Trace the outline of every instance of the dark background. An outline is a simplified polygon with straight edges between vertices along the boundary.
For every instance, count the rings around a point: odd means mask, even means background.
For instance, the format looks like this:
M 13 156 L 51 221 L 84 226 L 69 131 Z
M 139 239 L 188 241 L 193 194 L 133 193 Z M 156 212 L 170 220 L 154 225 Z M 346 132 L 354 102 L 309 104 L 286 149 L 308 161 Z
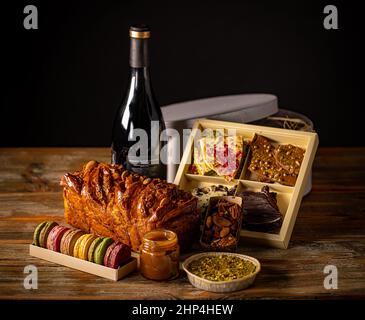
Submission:
M 218 95 L 245 93 L 271 93 L 279 96 L 279 106 L 303 113 L 313 120 L 322 146 L 339 146 L 364 145 L 362 136 L 354 133 L 362 126 L 361 109 L 354 80 L 360 66 L 359 52 L 355 46 L 361 40 L 360 31 L 355 25 L 354 13 L 360 10 L 355 2 L 324 1 L 183 1 L 101 1 L 93 3 L 89 1 L 31 1 L 2 5 L 2 52 L 3 56 L 0 134 L 1 146 L 110 146 L 112 121 L 128 81 L 129 25 L 142 22 L 149 24 L 152 30 L 151 57 L 151 70 L 155 93 L 161 106 L 175 102 Z M 336 4 L 339 14 L 339 30 L 325 30 L 323 26 L 323 7 L 328 4 Z M 28 4 L 37 5 L 39 15 L 39 30 L 25 30 L 23 26 L 23 7 Z

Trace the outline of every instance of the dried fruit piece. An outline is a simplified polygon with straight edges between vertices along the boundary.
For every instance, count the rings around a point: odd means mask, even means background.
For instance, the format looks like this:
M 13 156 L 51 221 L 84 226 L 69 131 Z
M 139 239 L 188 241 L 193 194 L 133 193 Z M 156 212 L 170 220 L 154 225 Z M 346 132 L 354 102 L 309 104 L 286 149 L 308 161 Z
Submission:
M 219 227 L 228 227 L 232 224 L 231 223 L 229 220 L 219 216 L 220 215 L 214 215 L 213 218 L 213 223 Z
M 212 220 L 212 216 L 208 216 L 206 222 L 206 227 L 210 229 L 212 226 L 212 222 L 213 224 Z
M 230 228 L 228 227 L 224 227 L 220 232 L 220 237 L 223 238 L 229 234 L 230 232 Z
M 221 247 L 219 248 L 225 247 L 229 247 L 234 246 L 237 244 L 237 240 L 232 235 L 228 235 L 228 236 L 216 240 L 211 243 L 212 247 Z
M 239 218 L 240 214 L 240 208 L 236 206 L 231 206 L 228 210 L 231 216 L 234 220 L 237 220 Z

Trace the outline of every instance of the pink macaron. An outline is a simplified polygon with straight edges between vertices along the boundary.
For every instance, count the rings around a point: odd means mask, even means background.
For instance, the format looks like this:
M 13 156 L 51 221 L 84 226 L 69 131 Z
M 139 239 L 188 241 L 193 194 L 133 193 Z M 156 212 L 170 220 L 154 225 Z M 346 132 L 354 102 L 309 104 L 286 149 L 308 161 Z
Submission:
M 69 228 L 62 226 L 56 226 L 51 230 L 47 239 L 47 249 L 52 250 L 58 252 L 60 251 L 60 246 L 61 240 L 65 232 L 69 230 Z
M 122 243 L 115 242 L 109 246 L 105 254 L 104 259 L 104 266 L 116 269 L 121 265 L 127 261 L 131 256 L 131 248 L 126 245 Z

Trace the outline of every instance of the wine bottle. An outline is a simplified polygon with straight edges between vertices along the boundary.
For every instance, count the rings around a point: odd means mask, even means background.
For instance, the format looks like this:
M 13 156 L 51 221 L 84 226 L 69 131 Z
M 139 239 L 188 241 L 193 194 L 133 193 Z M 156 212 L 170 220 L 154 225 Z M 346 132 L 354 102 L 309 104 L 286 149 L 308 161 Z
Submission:
M 148 50 L 149 41 L 151 32 L 147 26 L 143 25 L 136 25 L 129 28 L 130 42 L 130 57 L 129 61 L 130 69 L 130 76 L 128 89 L 116 115 L 114 120 L 112 136 L 112 163 L 122 164 L 127 169 L 152 178 L 158 177 L 166 180 L 166 165 L 162 163 L 160 156 L 164 143 L 160 141 L 161 132 L 165 129 L 165 125 L 160 107 L 157 102 L 152 88 L 149 65 L 150 65 Z

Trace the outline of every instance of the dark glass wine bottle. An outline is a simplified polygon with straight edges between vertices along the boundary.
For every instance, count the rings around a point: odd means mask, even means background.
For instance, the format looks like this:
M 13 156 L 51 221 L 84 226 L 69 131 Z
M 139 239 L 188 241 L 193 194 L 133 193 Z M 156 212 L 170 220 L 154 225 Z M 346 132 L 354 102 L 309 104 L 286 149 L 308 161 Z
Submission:
M 165 125 L 161 111 L 152 89 L 149 66 L 149 60 L 148 47 L 150 35 L 150 31 L 148 27 L 143 25 L 131 26 L 129 31 L 130 39 L 130 77 L 129 86 L 115 118 L 113 127 L 112 142 L 112 163 L 122 164 L 127 169 L 152 178 L 158 177 L 166 180 L 166 165 L 161 162 L 161 148 L 165 145 L 160 140 L 161 132 L 165 129 Z

